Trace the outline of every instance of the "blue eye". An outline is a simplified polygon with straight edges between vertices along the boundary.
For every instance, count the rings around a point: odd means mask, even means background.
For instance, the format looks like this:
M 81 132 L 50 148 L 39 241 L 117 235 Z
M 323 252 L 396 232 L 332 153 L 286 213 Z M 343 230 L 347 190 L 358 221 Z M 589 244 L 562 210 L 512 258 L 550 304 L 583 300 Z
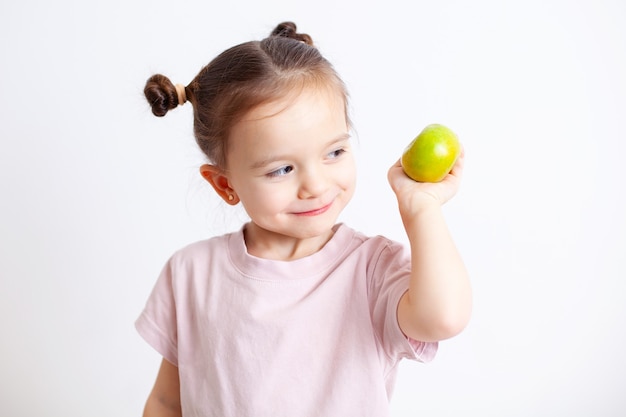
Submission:
M 278 177 L 286 175 L 293 171 L 293 167 L 291 166 L 284 166 L 267 174 L 268 177 Z
M 332 159 L 335 159 L 339 157 L 344 153 L 347 151 L 343 148 L 340 148 L 333 151 L 328 154 L 328 157 Z

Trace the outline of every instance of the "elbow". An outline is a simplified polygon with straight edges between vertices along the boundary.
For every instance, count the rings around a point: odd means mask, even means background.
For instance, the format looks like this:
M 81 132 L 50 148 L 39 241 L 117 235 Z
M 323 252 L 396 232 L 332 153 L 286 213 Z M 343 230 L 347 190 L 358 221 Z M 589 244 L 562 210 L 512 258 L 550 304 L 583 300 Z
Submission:
M 434 317 L 433 331 L 439 335 L 439 340 L 449 339 L 461 333 L 468 325 L 471 317 L 472 305 L 472 301 L 471 296 L 468 295 L 465 299 L 460 299 L 453 305 L 449 305 L 444 309 L 440 310 L 438 314 Z
M 452 338 L 461 333 L 467 326 L 469 322 L 469 314 L 446 314 L 430 319 L 425 324 L 422 329 L 416 329 L 415 334 L 416 337 L 409 335 L 411 338 L 426 342 L 436 342 Z
M 425 342 L 436 342 L 451 338 L 462 332 L 468 325 L 471 315 L 471 300 L 464 303 L 458 303 L 454 305 L 448 305 L 443 309 L 441 305 L 434 309 L 406 308 L 403 314 L 398 315 L 400 325 L 404 333 L 411 338 Z
M 467 326 L 469 322 L 471 314 L 469 308 L 467 311 L 457 312 L 450 314 L 444 314 L 438 319 L 434 320 L 431 329 L 431 337 L 436 338 L 437 341 L 451 338 L 461 333 Z
M 439 303 L 433 308 L 431 316 L 433 320 L 433 333 L 438 335 L 438 340 L 443 340 L 451 338 L 461 333 L 468 325 L 471 317 L 473 300 L 471 288 L 469 286 L 462 291 L 457 292 L 454 297 Z

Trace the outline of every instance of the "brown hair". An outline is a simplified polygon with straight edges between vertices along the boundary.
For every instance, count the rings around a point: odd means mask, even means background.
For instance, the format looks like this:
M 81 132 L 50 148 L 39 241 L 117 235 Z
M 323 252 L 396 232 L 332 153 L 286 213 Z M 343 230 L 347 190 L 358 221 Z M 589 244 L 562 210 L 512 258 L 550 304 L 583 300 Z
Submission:
M 194 107 L 194 133 L 197 143 L 211 162 L 221 167 L 225 167 L 227 141 L 231 128 L 244 116 L 256 106 L 285 97 L 295 88 L 302 88 L 306 86 L 322 86 L 333 89 L 343 96 L 347 123 L 349 123 L 347 112 L 347 91 L 344 84 L 332 66 L 315 47 L 309 35 L 297 33 L 295 23 L 285 22 L 278 25 L 267 38 L 260 41 L 250 41 L 225 50 L 202 69 L 185 89 L 185 95 Z M 144 92 L 154 115 L 161 117 L 180 104 L 175 85 L 165 76 L 157 73 L 147 80 Z

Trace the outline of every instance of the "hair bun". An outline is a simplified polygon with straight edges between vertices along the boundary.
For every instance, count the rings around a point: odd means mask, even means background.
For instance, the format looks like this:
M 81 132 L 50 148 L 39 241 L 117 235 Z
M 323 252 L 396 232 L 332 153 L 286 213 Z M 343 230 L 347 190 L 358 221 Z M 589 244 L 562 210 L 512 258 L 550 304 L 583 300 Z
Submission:
M 144 94 L 152 109 L 152 113 L 156 116 L 161 117 L 165 116 L 169 110 L 176 108 L 179 104 L 179 93 L 174 85 L 167 76 L 156 74 L 149 78 L 144 89 Z
M 271 36 L 284 37 L 294 39 L 305 43 L 309 45 L 313 46 L 313 42 L 311 37 L 307 34 L 302 34 L 297 32 L 297 27 L 295 23 L 287 21 L 279 24 L 276 28 L 272 31 Z

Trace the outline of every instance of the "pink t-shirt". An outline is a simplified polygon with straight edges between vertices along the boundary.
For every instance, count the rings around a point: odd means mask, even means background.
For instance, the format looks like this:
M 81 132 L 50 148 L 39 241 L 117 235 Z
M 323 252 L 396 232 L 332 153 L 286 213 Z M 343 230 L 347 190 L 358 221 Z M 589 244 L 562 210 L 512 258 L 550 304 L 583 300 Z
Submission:
M 400 330 L 396 315 L 398 301 L 408 286 L 410 259 L 403 246 L 382 237 L 367 237 L 343 225 L 337 225 L 335 235 L 319 252 L 304 258 L 288 262 L 256 258 L 247 253 L 242 230 L 192 244 L 174 254 L 166 264 L 142 313 L 136 323 L 137 330 L 163 357 L 179 368 L 183 416 L 228 417 L 387 416 L 398 363 L 404 357 L 426 362 L 433 358 L 437 349 L 437 343 L 423 343 L 407 339 Z

